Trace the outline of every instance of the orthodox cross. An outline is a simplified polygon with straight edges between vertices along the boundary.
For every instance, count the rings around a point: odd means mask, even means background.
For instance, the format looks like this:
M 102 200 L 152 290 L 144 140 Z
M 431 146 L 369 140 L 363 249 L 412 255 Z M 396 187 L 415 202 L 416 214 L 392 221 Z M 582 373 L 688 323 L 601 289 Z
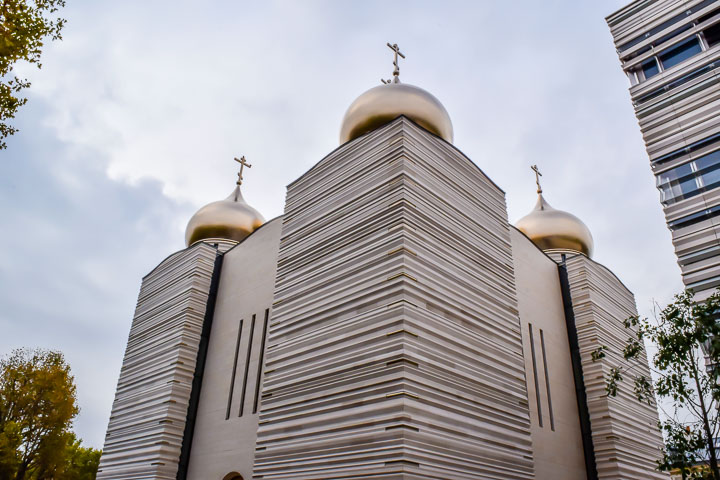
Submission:
M 530 167 L 535 172 L 537 188 L 537 193 L 540 194 L 542 193 L 542 189 L 540 183 L 539 177 L 543 175 L 542 174 L 536 164 Z
M 246 167 L 251 168 L 252 165 L 247 162 L 244 156 L 243 156 L 239 159 L 235 157 L 234 160 L 240 163 L 240 170 L 237 175 L 238 175 L 238 179 L 236 183 L 238 186 L 242 184 L 243 178 L 242 174 L 243 172 L 243 168 Z
M 405 59 L 405 54 L 401 53 L 399 48 L 397 44 L 391 45 L 388 41 L 387 45 L 394 53 L 394 59 L 393 63 L 394 67 L 393 76 L 394 76 L 392 82 L 395 83 L 399 83 L 399 73 L 400 73 L 398 61 L 398 55 L 404 59 Z M 386 80 L 382 79 L 382 82 L 386 84 L 390 83 L 390 80 Z

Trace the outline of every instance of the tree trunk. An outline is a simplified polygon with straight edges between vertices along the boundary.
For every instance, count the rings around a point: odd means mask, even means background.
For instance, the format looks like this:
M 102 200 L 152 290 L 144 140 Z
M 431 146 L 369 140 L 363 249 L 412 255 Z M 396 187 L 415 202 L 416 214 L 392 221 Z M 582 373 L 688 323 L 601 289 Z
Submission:
M 15 477 L 15 480 L 24 480 L 27 468 L 26 462 L 22 462 L 19 467 Z
M 708 413 L 706 407 L 702 389 L 698 378 L 697 371 L 693 371 L 694 375 L 693 375 L 696 385 L 702 415 L 703 425 L 707 442 L 710 459 L 710 467 L 714 480 L 720 480 L 720 471 L 713 439 L 708 417 Z

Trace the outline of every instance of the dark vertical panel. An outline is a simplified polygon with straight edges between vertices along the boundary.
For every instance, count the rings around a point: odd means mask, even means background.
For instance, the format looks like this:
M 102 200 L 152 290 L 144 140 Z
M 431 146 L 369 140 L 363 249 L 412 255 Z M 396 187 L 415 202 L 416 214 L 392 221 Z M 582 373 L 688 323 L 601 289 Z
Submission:
M 203 324 L 199 344 L 188 409 L 176 479 L 181 480 L 186 480 L 189 461 L 202 383 L 209 341 L 222 266 L 223 257 L 222 253 L 217 253 L 214 265 Z
M 563 254 L 562 263 L 558 265 L 558 269 L 568 336 L 578 408 L 587 477 L 588 480 L 598 480 L 598 475 L 591 430 L 589 410 L 587 403 L 587 397 L 584 383 L 580 351 L 574 314 L 572 306 L 571 295 L 567 270 L 565 263 L 565 255 Z
M 266 309 L 265 312 L 263 328 L 263 333 L 261 343 L 261 350 L 258 362 L 257 374 L 256 379 L 255 392 L 253 408 L 253 414 L 256 414 L 258 409 L 259 397 L 261 382 L 261 378 L 263 366 L 265 348 L 269 316 L 269 309 Z
M 551 392 L 549 379 L 548 372 L 548 368 L 546 356 L 546 351 L 544 339 L 544 333 L 542 329 L 539 329 L 540 335 L 541 347 L 542 359 L 543 363 L 547 397 L 549 414 L 551 430 L 555 432 L 554 416 L 552 404 Z
M 543 422 L 541 404 L 541 400 L 539 390 L 539 386 L 537 370 L 536 353 L 535 355 L 534 340 L 533 333 L 532 324 L 528 324 L 529 332 L 529 337 L 531 353 L 533 371 L 534 379 L 534 383 L 537 405 L 538 416 L 539 426 L 543 428 Z
M 246 359 L 244 373 L 243 384 L 240 402 L 239 412 L 238 416 L 242 416 L 244 412 L 244 406 L 246 394 L 250 360 L 252 351 L 254 333 L 256 316 L 257 315 L 253 314 L 251 322 L 250 331 L 250 335 L 248 343 Z
M 226 412 L 226 420 L 228 420 L 230 415 L 235 382 L 237 365 L 239 353 L 239 349 L 241 340 L 243 325 L 244 320 L 242 318 L 239 323 L 234 359 L 230 383 L 229 393 Z

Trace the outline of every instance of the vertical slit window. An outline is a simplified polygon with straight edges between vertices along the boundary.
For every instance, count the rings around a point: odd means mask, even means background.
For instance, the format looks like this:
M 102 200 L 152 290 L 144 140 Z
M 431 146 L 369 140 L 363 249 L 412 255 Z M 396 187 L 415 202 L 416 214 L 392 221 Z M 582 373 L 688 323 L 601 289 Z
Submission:
M 244 406 L 246 394 L 248 377 L 249 371 L 249 366 L 251 357 L 253 342 L 253 337 L 255 326 L 256 315 L 253 314 L 251 322 L 250 331 L 245 364 L 243 383 L 242 391 L 241 395 L 239 411 L 239 417 L 243 416 L 244 410 Z
M 265 313 L 263 327 L 263 332 L 260 347 L 261 347 L 260 354 L 258 361 L 257 375 L 256 380 L 254 401 L 253 408 L 253 414 L 257 413 L 259 401 L 259 397 L 261 384 L 261 380 L 263 365 L 268 326 L 269 316 L 269 309 L 265 309 Z
M 540 329 L 541 350 L 543 363 L 545 380 L 547 397 L 551 430 L 555 432 L 554 416 L 552 404 L 549 378 L 545 344 L 544 339 L 544 333 L 542 329 Z
M 529 324 L 529 335 L 531 354 L 533 371 L 534 379 L 534 383 L 537 405 L 539 427 L 543 427 L 540 392 L 539 387 L 536 356 L 534 345 L 534 340 L 532 324 Z
M 230 383 L 229 393 L 226 412 L 226 420 L 229 419 L 230 415 L 232 401 L 236 376 L 236 372 L 238 359 L 239 355 L 239 349 L 241 340 L 243 324 L 244 320 L 242 318 L 239 323 L 234 359 Z

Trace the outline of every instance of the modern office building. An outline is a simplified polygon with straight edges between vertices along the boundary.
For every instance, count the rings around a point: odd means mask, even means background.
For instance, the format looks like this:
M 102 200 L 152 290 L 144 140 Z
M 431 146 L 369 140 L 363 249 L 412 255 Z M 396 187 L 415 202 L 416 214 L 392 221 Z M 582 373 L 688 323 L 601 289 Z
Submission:
M 646 358 L 627 363 L 617 349 L 595 363 L 591 353 L 602 345 L 618 345 L 630 336 L 621 321 L 636 313 L 633 295 L 610 270 L 592 260 L 593 238 L 581 219 L 548 205 L 538 185 L 538 205 L 514 227 L 508 221 L 504 191 L 454 145 L 451 118 L 441 103 L 427 91 L 398 81 L 397 67 L 394 80 L 366 91 L 350 106 L 342 123 L 340 145 L 288 186 L 284 214 L 268 222 L 242 198 L 239 183 L 229 197 L 201 208 L 188 223 L 185 249 L 172 254 L 144 277 L 116 392 L 97 479 L 104 480 L 286 480 L 371 479 L 384 480 L 577 480 L 662 479 L 654 469 L 662 444 L 655 405 L 638 402 L 628 386 L 616 397 L 606 396 L 604 376 L 615 365 L 649 374 Z
M 657 185 L 685 285 L 695 291 L 698 299 L 706 298 L 720 283 L 720 160 L 720 0 L 637 0 L 607 17 L 622 67 L 631 82 L 630 93 Z

